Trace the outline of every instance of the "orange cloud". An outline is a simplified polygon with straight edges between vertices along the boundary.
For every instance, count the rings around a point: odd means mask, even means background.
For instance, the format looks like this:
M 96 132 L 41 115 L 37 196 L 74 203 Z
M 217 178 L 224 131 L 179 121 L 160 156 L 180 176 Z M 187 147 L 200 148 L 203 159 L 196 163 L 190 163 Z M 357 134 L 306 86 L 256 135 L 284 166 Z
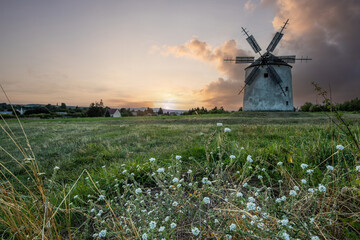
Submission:
M 203 41 L 197 39 L 193 39 L 183 45 L 175 46 L 163 46 L 162 54 L 167 56 L 172 55 L 176 57 L 187 57 L 199 60 L 205 63 L 214 64 L 218 72 L 227 76 L 228 79 L 220 78 L 216 81 L 212 81 L 202 89 L 198 91 L 194 91 L 195 97 L 207 107 L 222 106 L 228 109 L 237 109 L 241 106 L 242 98 L 237 94 L 241 86 L 244 79 L 244 71 L 243 67 L 235 64 L 234 63 L 224 62 L 224 58 L 234 58 L 237 56 L 249 56 L 249 53 L 237 48 L 235 40 L 228 40 L 221 45 L 215 48 Z

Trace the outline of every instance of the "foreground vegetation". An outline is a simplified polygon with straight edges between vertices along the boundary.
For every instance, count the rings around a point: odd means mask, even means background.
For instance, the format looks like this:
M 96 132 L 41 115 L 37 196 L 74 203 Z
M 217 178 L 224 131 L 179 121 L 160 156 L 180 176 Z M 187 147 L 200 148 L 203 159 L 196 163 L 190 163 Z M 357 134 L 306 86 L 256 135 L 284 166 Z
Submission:
M 197 116 L 124 118 L 120 119 L 99 118 L 85 119 L 22 120 L 27 139 L 15 119 L 1 124 L 6 133 L 1 136 L 1 173 L 0 198 L 1 230 L 3 238 L 30 239 L 94 239 L 98 238 L 117 239 L 232 239 L 357 239 L 360 232 L 360 182 L 359 151 L 355 142 L 346 132 L 341 131 L 324 115 L 313 113 L 235 113 L 231 114 Z M 343 117 L 352 121 L 349 127 L 358 143 L 360 130 L 360 114 L 348 114 Z

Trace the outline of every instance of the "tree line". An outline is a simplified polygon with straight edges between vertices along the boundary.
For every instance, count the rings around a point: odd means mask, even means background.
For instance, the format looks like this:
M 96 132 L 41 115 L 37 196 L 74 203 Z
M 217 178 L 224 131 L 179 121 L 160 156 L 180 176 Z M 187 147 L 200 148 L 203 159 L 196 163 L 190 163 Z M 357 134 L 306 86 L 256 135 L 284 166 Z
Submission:
M 343 102 L 345 103 L 335 104 L 334 107 L 339 111 L 360 111 L 360 101 L 359 97 L 348 101 Z M 325 103 L 319 104 L 314 104 L 310 102 L 306 102 L 305 104 L 300 107 L 300 110 L 304 112 L 319 112 L 330 111 L 330 110 L 329 106 Z

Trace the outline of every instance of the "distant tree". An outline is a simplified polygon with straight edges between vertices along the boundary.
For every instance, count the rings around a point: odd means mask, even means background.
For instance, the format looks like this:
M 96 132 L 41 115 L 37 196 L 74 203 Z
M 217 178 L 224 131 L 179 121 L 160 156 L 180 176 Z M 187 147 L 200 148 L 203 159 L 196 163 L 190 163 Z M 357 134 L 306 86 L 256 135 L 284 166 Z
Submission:
M 31 109 L 28 109 L 24 114 L 24 115 L 39 114 L 43 113 L 46 114 L 50 113 L 50 112 L 47 108 L 43 107 L 35 107 Z
M 126 109 L 127 108 L 121 108 L 120 111 L 122 117 L 132 116 L 132 114 L 130 108 Z
M 107 111 L 107 108 L 104 108 L 104 105 L 101 99 L 100 103 L 96 102 L 95 103 L 91 103 L 87 111 L 87 116 L 90 117 L 104 117 Z
M 300 107 L 301 111 L 305 112 L 309 112 L 311 107 L 312 107 L 312 103 L 308 102 L 305 103 Z
M 163 115 L 163 111 L 161 107 L 160 107 L 158 111 L 158 115 Z
M 140 110 L 137 110 L 136 114 L 137 113 L 136 115 L 139 116 L 145 116 L 145 112 Z
M 107 106 L 105 109 L 105 117 L 110 117 L 110 114 L 109 109 Z
M 65 103 L 61 103 L 60 108 L 61 109 L 62 109 L 66 110 L 67 108 L 66 104 Z
M 243 108 L 241 106 L 238 111 L 241 112 L 239 111 L 243 111 Z
M 145 111 L 144 110 L 145 115 L 155 115 L 154 111 L 153 110 L 153 109 L 148 107 Z

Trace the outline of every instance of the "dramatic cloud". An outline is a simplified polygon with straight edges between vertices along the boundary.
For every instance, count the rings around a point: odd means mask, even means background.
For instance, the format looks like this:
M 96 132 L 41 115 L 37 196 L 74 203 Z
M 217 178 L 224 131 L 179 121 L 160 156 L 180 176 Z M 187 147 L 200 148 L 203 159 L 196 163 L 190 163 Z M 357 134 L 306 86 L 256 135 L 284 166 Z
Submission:
M 293 82 L 294 100 L 296 107 L 307 101 L 314 101 L 316 97 L 311 82 L 316 82 L 327 89 L 331 86 L 333 99 L 339 102 L 359 96 L 360 83 L 359 79 L 360 71 L 360 59 L 358 55 L 360 48 L 358 41 L 360 33 L 357 29 L 357 25 L 360 21 L 360 1 L 356 0 L 339 1 L 335 0 L 301 0 L 269 0 L 253 1 L 249 0 L 243 7 L 250 11 L 255 11 L 259 8 L 275 7 L 276 13 L 273 22 L 274 30 L 278 31 L 286 20 L 290 18 L 290 23 L 285 31 L 285 36 L 275 51 L 278 55 L 295 54 L 299 57 L 308 56 L 314 60 L 307 62 L 299 62 L 293 65 Z M 217 70 L 226 77 L 211 82 L 202 89 L 195 92 L 206 106 L 224 106 L 229 109 L 235 109 L 242 104 L 242 97 L 236 94 L 244 83 L 244 68 L 238 65 L 224 62 L 223 58 L 239 56 L 250 56 L 254 54 L 237 48 L 234 39 L 214 48 L 205 42 L 195 39 L 184 44 L 179 46 L 164 46 L 162 54 L 167 55 L 173 55 L 177 57 L 190 57 L 207 63 L 214 64 Z M 161 49 L 156 47 L 151 51 Z
M 360 60 L 358 56 L 360 49 L 359 39 L 360 33 L 357 28 L 360 21 L 360 1 L 356 0 L 348 0 L 344 1 L 332 0 L 319 0 L 315 1 L 309 0 L 280 0 L 276 1 L 277 13 L 273 21 L 274 28 L 278 30 L 286 19 L 290 17 L 290 24 L 286 30 L 285 34 L 281 47 L 285 47 L 289 53 L 295 53 L 297 56 L 308 55 L 314 60 L 307 63 L 295 63 L 293 71 L 293 79 L 295 102 L 301 104 L 308 100 L 313 100 L 314 93 L 310 82 L 314 81 L 327 88 L 331 85 L 333 97 L 335 101 L 341 101 L 359 96 L 360 83 L 359 79 L 360 71 Z
M 244 80 L 244 68 L 231 62 L 224 62 L 224 58 L 233 58 L 236 56 L 251 56 L 251 54 L 242 50 L 237 48 L 236 41 L 232 40 L 227 41 L 220 46 L 214 48 L 205 42 L 193 38 L 191 41 L 179 46 L 163 46 L 163 55 L 173 55 L 177 57 L 188 57 L 200 60 L 206 63 L 215 64 L 216 69 L 228 79 L 220 78 L 216 81 L 212 81 L 202 89 L 194 92 L 200 99 L 199 100 L 206 106 L 210 107 L 219 106 L 217 107 L 223 106 L 229 109 L 238 109 L 242 102 L 242 98 L 238 94 Z

